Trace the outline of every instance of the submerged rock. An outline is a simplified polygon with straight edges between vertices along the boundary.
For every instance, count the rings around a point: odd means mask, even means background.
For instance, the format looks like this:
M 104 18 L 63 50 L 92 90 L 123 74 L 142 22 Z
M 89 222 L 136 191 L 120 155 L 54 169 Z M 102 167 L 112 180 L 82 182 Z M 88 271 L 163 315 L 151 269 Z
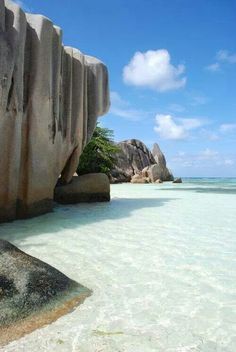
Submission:
M 52 210 L 54 189 L 60 174 L 66 183 L 70 182 L 78 166 L 79 158 L 85 146 L 90 139 L 96 125 L 97 117 L 107 112 L 109 107 L 108 71 L 105 65 L 97 59 L 83 54 L 78 50 L 73 48 L 64 46 L 62 42 L 62 31 L 44 16 L 24 13 L 17 4 L 8 0 L 0 0 L 0 164 L 3 171 L 0 174 L 0 222 L 20 218 L 38 215 Z
M 24 335 L 46 324 L 50 323 L 69 311 L 75 306 L 83 302 L 85 298 L 92 294 L 90 290 L 70 279 L 59 271 L 47 264 L 37 259 L 26 254 L 13 245 L 6 241 L 0 239 L 0 345 L 3 345 Z
M 62 185 L 58 185 L 55 189 L 54 198 L 56 202 L 64 204 L 70 204 L 84 202 L 97 202 L 110 201 L 110 183 L 108 178 L 106 174 L 100 173 L 93 173 L 95 174 L 90 174 L 79 176 L 74 176 L 70 184 Z

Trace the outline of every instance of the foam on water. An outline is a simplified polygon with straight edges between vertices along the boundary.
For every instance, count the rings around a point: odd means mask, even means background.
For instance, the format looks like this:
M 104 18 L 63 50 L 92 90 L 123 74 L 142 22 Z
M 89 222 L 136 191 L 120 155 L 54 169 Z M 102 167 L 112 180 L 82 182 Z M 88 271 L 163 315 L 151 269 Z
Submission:
M 0 237 L 9 240 L 28 253 L 37 257 L 54 266 L 76 281 L 93 290 L 93 295 L 80 307 L 52 324 L 4 347 L 5 352 L 32 351 L 125 352 L 232 352 L 236 351 L 236 270 L 235 265 L 236 243 L 236 180 L 195 180 L 186 180 L 183 184 L 145 185 L 122 184 L 112 186 L 112 203 L 94 204 L 84 204 L 72 206 L 58 206 L 53 213 L 33 219 L 0 225 Z

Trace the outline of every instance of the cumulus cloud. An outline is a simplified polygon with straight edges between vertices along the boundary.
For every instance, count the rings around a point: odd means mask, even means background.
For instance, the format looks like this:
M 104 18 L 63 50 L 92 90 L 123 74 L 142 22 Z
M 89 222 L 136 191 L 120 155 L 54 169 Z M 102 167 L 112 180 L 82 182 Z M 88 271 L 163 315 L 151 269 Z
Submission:
M 136 52 L 131 60 L 128 65 L 125 66 L 123 70 L 123 79 L 126 84 L 142 87 L 147 87 L 160 92 L 165 92 L 165 91 L 178 89 L 184 87 L 186 83 L 186 79 L 183 75 L 185 71 L 185 66 L 181 65 L 175 66 L 171 64 L 171 59 L 170 55 L 168 51 L 164 49 L 154 51 L 152 50 L 143 53 L 141 52 Z
M 124 118 L 131 121 L 139 121 L 147 116 L 147 112 L 145 112 L 141 110 L 132 108 L 130 105 L 130 103 L 123 99 L 121 97 L 117 92 L 113 91 L 110 94 L 111 101 L 111 105 L 110 112 L 111 113 L 116 116 Z
M 173 116 L 164 114 L 157 114 L 155 120 L 156 125 L 154 128 L 155 132 L 159 134 L 161 138 L 165 139 L 178 140 L 186 139 L 189 135 L 190 131 L 198 128 L 205 124 L 205 122 L 199 119 L 193 118 L 189 119 L 185 118 L 174 118 Z

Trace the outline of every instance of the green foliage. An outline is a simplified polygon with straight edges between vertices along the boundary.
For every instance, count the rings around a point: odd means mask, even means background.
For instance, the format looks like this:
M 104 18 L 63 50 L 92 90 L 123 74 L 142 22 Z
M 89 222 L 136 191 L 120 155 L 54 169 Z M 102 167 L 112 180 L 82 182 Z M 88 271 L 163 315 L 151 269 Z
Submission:
M 78 174 L 81 175 L 89 173 L 106 173 L 108 176 L 115 163 L 115 154 L 120 151 L 119 147 L 114 144 L 113 139 L 113 131 L 109 129 L 97 126 L 91 139 L 91 141 L 87 145 L 84 150 L 80 158 L 80 159 L 77 171 Z

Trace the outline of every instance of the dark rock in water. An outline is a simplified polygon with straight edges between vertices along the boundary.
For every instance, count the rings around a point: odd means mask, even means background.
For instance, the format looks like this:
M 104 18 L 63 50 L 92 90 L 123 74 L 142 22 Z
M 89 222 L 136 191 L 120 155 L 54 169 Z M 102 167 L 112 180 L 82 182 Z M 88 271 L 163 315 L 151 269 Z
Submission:
M 140 141 L 135 139 L 131 139 L 118 143 L 118 145 L 121 149 L 116 158 L 116 165 L 112 172 L 111 183 L 124 182 L 130 182 L 133 176 L 142 172 L 143 170 L 143 177 L 149 178 L 151 182 L 155 182 L 157 179 L 161 179 L 163 181 L 171 181 L 174 179 L 172 174 L 166 166 L 166 161 L 164 156 L 157 144 L 154 145 L 153 154 L 150 151 L 145 144 Z
M 0 239 L 0 345 L 3 345 L 24 335 L 46 324 L 50 323 L 71 310 L 77 305 L 83 302 L 85 298 L 92 294 L 90 290 L 70 279 L 59 271 L 47 264 L 35 258 L 28 255 L 6 241 Z
M 177 178 L 172 182 L 175 183 L 182 183 L 182 179 L 181 178 Z
M 97 202 L 110 201 L 110 183 L 108 178 L 106 174 L 100 173 L 94 173 L 92 174 L 88 174 L 80 176 L 74 176 L 70 184 L 62 185 L 58 185 L 55 189 L 54 197 L 55 201 L 64 204 L 73 204 L 83 202 Z

